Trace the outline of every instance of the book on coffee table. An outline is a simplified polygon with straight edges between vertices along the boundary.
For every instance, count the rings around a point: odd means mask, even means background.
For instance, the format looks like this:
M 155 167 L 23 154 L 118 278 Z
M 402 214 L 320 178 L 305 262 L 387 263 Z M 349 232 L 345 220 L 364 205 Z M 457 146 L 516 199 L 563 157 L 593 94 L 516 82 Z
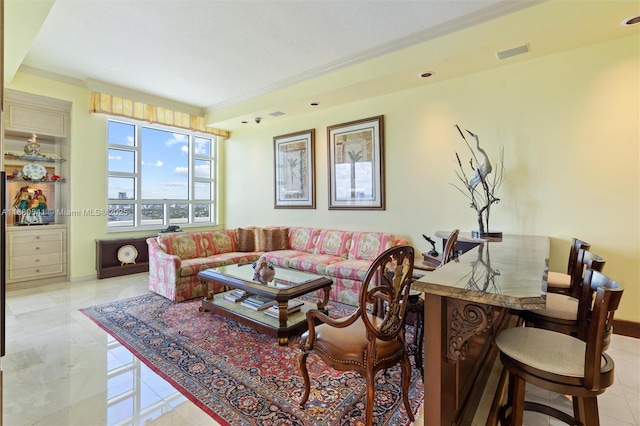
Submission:
M 233 302 L 239 302 L 247 298 L 249 295 L 246 291 L 238 289 L 237 289 L 227 292 L 223 295 L 223 299 Z
M 266 297 L 257 295 L 249 295 L 248 297 L 240 302 L 242 306 L 255 310 L 263 310 L 275 304 L 276 304 L 276 300 L 270 299 Z
M 288 301 L 287 314 L 290 314 L 301 310 L 301 308 L 304 304 L 304 302 L 298 299 L 292 299 Z M 279 319 L 279 309 L 278 305 L 273 305 L 265 310 L 264 311 L 265 314 Z

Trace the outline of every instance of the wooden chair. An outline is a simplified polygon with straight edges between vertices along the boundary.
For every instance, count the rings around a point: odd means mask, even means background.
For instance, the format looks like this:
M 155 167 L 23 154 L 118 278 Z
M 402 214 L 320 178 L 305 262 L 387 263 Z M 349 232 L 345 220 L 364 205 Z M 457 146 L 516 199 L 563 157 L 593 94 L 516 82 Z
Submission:
M 422 264 L 416 266 L 417 269 L 432 271 L 457 257 L 457 252 L 456 248 L 458 237 L 460 230 L 458 229 L 454 229 L 447 238 L 443 252 L 441 257 L 436 257 L 432 256 L 427 253 L 423 253 L 423 260 Z
M 409 404 L 408 393 L 411 375 L 411 366 L 407 352 L 404 332 L 405 328 L 405 314 L 412 282 L 414 258 L 414 249 L 406 244 L 390 248 L 380 255 L 372 264 L 365 275 L 360 293 L 358 309 L 350 316 L 339 319 L 333 319 L 318 310 L 310 310 L 306 313 L 309 330 L 302 335 L 300 340 L 301 350 L 298 356 L 298 365 L 304 381 L 304 393 L 300 402 L 301 409 L 307 401 L 310 393 L 310 380 L 306 363 L 308 355 L 313 351 L 328 365 L 337 370 L 344 371 L 357 371 L 366 379 L 366 410 L 365 421 L 366 425 L 372 425 L 376 372 L 400 364 L 402 369 L 402 398 L 408 417 L 414 422 L 414 417 Z M 377 316 L 373 314 L 380 305 L 387 307 Z M 316 326 L 317 321 L 322 323 Z
M 582 277 L 582 272 L 580 273 L 580 277 L 577 282 L 572 280 L 572 277 L 575 277 L 574 268 L 579 267 L 578 260 L 578 254 L 580 249 L 586 250 L 590 250 L 590 244 L 576 238 L 573 238 L 568 259 L 567 273 L 549 271 L 547 279 L 547 292 L 566 294 L 572 294 L 573 288 L 578 285 Z
M 623 290 L 619 284 L 602 274 L 589 269 L 585 274 L 582 290 L 595 295 L 593 303 L 585 309 L 585 314 L 581 321 L 585 321 L 584 335 L 579 338 L 550 330 L 528 327 L 515 327 L 504 330 L 497 336 L 495 341 L 500 353 L 501 362 L 509 373 L 508 402 L 500 410 L 500 424 L 522 425 L 524 410 L 540 412 L 572 425 L 599 426 L 597 396 L 614 383 L 614 363 L 612 358 L 605 352 L 609 344 L 614 313 L 619 305 Z M 538 403 L 525 402 L 525 387 L 526 383 L 560 394 L 573 396 L 573 417 L 555 408 Z
M 576 264 L 573 269 L 571 281 L 579 283 L 572 288 L 572 295 L 556 293 L 546 293 L 546 307 L 542 309 L 520 311 L 519 316 L 524 321 L 524 325 L 556 331 L 571 335 L 578 336 L 580 322 L 578 317 L 580 308 L 584 309 L 592 303 L 591 294 L 581 292 L 585 271 L 590 269 L 601 272 L 605 264 L 605 260 L 596 254 L 583 249 L 579 249 Z

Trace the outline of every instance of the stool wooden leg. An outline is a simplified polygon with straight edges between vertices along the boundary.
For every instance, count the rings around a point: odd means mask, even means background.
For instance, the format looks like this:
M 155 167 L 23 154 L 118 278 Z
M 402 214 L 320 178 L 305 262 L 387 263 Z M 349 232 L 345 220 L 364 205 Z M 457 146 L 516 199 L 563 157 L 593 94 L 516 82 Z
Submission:
M 512 374 L 510 376 L 510 400 L 512 409 L 509 424 L 512 426 L 522 426 L 524 413 L 525 393 L 526 382 L 516 375 Z
M 597 402 L 597 397 L 573 397 L 573 401 L 574 417 L 577 423 L 587 426 L 599 426 L 599 412 Z

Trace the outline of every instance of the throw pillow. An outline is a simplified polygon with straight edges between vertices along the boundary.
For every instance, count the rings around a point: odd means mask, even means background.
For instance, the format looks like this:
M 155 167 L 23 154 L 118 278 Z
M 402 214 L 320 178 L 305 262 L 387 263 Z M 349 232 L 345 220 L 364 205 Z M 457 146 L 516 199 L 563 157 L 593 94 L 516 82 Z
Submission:
M 264 230 L 264 234 L 265 246 L 264 251 L 268 251 L 285 250 L 289 249 L 289 232 L 288 228 L 269 228 Z
M 255 244 L 254 241 L 254 234 L 253 229 L 237 228 L 236 232 L 237 236 L 238 247 L 238 251 L 243 252 L 249 252 L 254 251 Z
M 257 228 L 253 228 L 254 238 L 254 251 L 265 251 L 265 239 L 264 228 L 260 228 L 256 227 Z

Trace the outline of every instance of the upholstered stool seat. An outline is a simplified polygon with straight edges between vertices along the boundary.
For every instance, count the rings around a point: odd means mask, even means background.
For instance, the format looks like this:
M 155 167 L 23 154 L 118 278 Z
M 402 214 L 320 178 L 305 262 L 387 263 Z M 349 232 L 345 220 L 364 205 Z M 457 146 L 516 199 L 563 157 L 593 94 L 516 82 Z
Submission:
M 549 271 L 547 278 L 548 287 L 568 290 L 571 285 L 571 275 L 566 273 L 551 271 Z
M 568 294 L 572 295 L 573 289 L 576 283 L 574 279 L 576 275 L 576 269 L 581 269 L 581 265 L 579 265 L 578 256 L 580 250 L 590 250 L 590 244 L 576 238 L 573 238 L 568 259 L 567 271 L 566 273 L 553 271 L 548 271 L 547 282 L 547 292 Z
M 540 309 L 536 309 L 534 312 L 537 316 L 549 318 L 555 318 L 563 320 L 570 320 L 577 321 L 578 307 L 579 300 L 575 298 L 563 294 L 549 293 L 546 298 L 546 308 Z
M 497 336 L 495 341 L 500 351 L 514 362 L 520 364 L 529 374 L 534 375 L 526 381 L 537 385 L 533 377 L 544 377 L 543 381 L 554 380 L 554 376 L 561 377 L 557 381 L 564 380 L 568 377 L 576 379 L 569 385 L 576 386 L 577 394 L 591 395 L 593 392 L 585 390 L 583 384 L 584 379 L 586 343 L 569 335 L 548 330 L 527 327 L 523 328 L 508 328 Z M 614 361 L 604 352 L 601 358 L 601 374 L 607 378 L 601 385 L 607 387 L 613 384 Z M 602 393 L 605 389 L 601 389 L 596 394 Z
M 581 300 L 581 298 L 590 298 L 593 293 L 588 291 L 582 292 L 582 282 L 586 270 L 590 269 L 601 272 L 606 262 L 600 256 L 583 249 L 579 249 L 576 264 L 573 271 L 571 295 L 560 293 L 552 293 L 548 292 L 546 295 L 546 308 L 540 309 L 522 311 L 518 314 L 524 321 L 524 325 L 528 326 L 547 329 L 577 336 L 579 331 L 579 315 L 581 311 L 581 304 L 586 306 L 591 303 L 591 299 Z

